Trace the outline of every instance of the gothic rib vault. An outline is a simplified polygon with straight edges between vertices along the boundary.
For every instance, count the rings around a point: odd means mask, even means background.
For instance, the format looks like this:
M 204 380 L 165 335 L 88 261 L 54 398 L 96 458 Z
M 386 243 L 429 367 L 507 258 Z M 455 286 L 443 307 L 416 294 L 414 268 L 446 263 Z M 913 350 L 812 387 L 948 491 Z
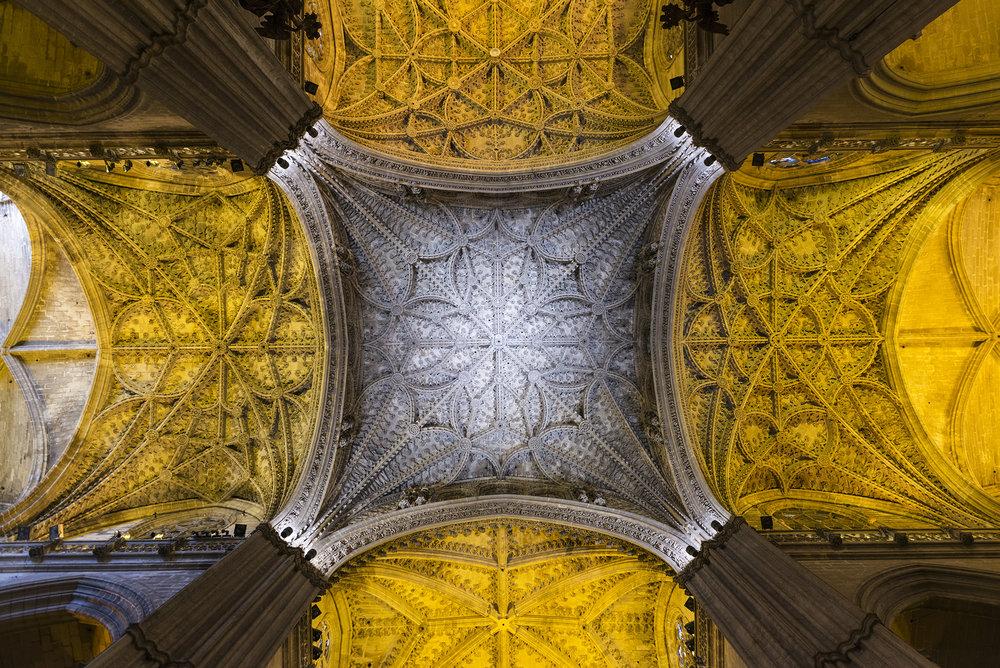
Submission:
M 267 180 L 238 178 L 218 169 L 137 167 L 128 175 L 60 162 L 54 177 L 35 164 L 24 178 L 0 167 L 0 186 L 24 208 L 36 251 L 28 301 L 1 352 L 13 382 L 24 383 L 26 429 L 46 430 L 47 411 L 65 410 L 72 427 L 39 439 L 23 495 L 0 515 L 4 530 L 63 522 L 71 536 L 107 528 L 180 537 L 194 528 L 229 526 L 237 515 L 271 522 L 297 547 L 320 550 L 312 564 L 338 581 L 323 602 L 328 665 L 478 662 L 492 665 L 683 664 L 688 655 L 666 632 L 688 618 L 672 577 L 730 513 L 774 517 L 778 528 L 821 529 L 990 525 L 1000 518 L 992 443 L 997 319 L 989 249 L 996 245 L 993 198 L 997 154 L 982 149 L 896 152 L 891 158 L 834 152 L 769 153 L 767 167 L 722 176 L 664 114 L 666 77 L 684 65 L 678 36 L 657 31 L 654 5 L 593 2 L 314 2 L 330 31 L 308 43 L 327 117 Z M 43 346 L 32 338 L 46 312 L 45 286 L 62 277 L 87 300 L 94 324 Z M 86 405 L 63 406 L 43 389 L 39 347 L 95 377 Z M 926 380 L 927 349 L 950 348 L 939 382 Z M 927 295 L 944 283 L 951 301 L 927 307 Z M 446 619 L 464 631 L 441 633 Z M 944 204 L 968 197 L 954 213 Z

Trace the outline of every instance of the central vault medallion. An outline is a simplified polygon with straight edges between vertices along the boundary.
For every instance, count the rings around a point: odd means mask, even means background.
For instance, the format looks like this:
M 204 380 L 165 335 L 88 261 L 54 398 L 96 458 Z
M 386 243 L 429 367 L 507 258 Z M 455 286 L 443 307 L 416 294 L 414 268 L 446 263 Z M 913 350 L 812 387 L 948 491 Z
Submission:
M 377 501 L 394 503 L 406 488 L 464 486 L 468 493 L 505 490 L 532 494 L 558 487 L 578 498 L 615 500 L 664 516 L 675 504 L 650 457 L 639 420 L 641 399 L 636 378 L 633 326 L 637 279 L 637 258 L 654 189 L 634 186 L 588 202 L 466 206 L 406 201 L 353 184 L 338 183 L 334 191 L 357 261 L 356 284 L 363 324 L 364 378 L 355 411 L 357 425 L 351 441 L 351 460 L 339 493 L 339 503 L 358 509 Z

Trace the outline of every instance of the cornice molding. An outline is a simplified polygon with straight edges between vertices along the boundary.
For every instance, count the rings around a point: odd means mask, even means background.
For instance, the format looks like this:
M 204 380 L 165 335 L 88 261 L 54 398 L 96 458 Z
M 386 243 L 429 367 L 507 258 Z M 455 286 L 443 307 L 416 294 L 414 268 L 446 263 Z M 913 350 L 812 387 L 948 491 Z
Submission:
M 676 119 L 691 137 L 694 145 L 705 148 L 714 157 L 729 171 L 735 171 L 739 169 L 742 161 L 738 161 L 723 148 L 715 138 L 704 136 L 702 125 L 695 120 L 680 104 L 681 97 L 672 101 L 668 108 L 670 115 Z
M 275 164 L 278 158 L 288 151 L 297 147 L 307 130 L 318 120 L 322 117 L 323 111 L 319 105 L 313 102 L 311 106 L 305 113 L 289 130 L 286 137 L 275 141 L 271 147 L 252 168 L 255 174 L 262 175 L 267 174 Z

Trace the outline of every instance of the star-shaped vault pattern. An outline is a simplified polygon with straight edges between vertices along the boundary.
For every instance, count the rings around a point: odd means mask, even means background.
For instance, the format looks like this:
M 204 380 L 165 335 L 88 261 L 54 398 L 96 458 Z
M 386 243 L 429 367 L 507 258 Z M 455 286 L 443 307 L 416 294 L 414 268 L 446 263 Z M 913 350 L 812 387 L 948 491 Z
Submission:
M 641 399 L 636 380 L 633 331 L 638 254 L 645 228 L 645 216 L 655 190 L 652 186 L 630 187 L 586 203 L 480 207 L 410 202 L 354 184 L 339 182 L 334 199 L 352 240 L 363 324 L 364 381 L 354 412 L 358 427 L 349 444 L 353 451 L 334 502 L 345 508 L 396 500 L 405 488 L 473 483 L 480 489 L 538 489 L 538 483 L 567 486 L 592 498 L 611 497 L 655 515 L 668 518 L 678 504 L 674 493 L 658 474 L 639 420 Z

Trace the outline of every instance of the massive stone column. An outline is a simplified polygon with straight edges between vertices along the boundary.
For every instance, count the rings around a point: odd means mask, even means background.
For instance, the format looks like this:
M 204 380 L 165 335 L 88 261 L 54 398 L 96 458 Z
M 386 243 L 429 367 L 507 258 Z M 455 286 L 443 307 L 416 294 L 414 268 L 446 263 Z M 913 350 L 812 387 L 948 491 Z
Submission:
M 925 25 L 954 4 L 957 0 L 791 0 L 755 0 L 687 86 L 683 94 L 670 105 L 670 113 L 688 129 L 697 144 L 707 147 L 727 169 L 737 170 L 746 156 L 801 116 L 835 88 L 864 73 L 897 45 L 918 34 Z
M 752 529 L 739 517 L 733 517 L 712 540 L 706 541 L 698 555 L 678 576 L 678 582 L 689 590 L 748 666 L 839 668 L 850 666 L 870 668 L 890 668 L 934 665 L 887 629 L 874 614 L 866 614 L 801 565 L 797 563 Z
M 123 636 L 87 665 L 98 668 L 182 666 L 220 668 L 246 668 L 265 665 L 306 610 L 311 600 L 327 586 L 322 574 L 304 559 L 301 550 L 288 546 L 269 525 L 262 524 L 246 541 L 140 623 L 130 625 Z
M 283 151 L 294 146 L 309 125 L 320 117 L 321 109 L 306 96 L 249 23 L 252 16 L 230 0 L 144 0 L 140 2 L 122 2 L 114 0 L 32 0 L 22 5 L 105 63 L 128 83 L 137 83 L 142 90 L 243 159 L 259 174 L 266 173 Z

